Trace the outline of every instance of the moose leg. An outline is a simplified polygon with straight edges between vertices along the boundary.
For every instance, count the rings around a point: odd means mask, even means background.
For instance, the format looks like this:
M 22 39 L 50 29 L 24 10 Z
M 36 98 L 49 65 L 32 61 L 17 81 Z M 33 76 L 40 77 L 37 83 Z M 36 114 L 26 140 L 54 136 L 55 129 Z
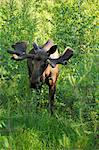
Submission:
M 54 97 L 56 89 L 56 86 L 54 85 L 50 86 L 49 87 L 49 110 L 51 114 L 51 116 L 54 112 Z

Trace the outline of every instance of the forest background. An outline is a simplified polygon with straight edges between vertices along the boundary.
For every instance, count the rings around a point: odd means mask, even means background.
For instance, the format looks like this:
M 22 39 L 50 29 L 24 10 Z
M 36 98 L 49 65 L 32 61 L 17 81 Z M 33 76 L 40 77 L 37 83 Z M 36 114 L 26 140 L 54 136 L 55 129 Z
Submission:
M 98 81 L 99 76 L 98 51 L 99 47 L 98 43 L 99 37 L 99 1 L 97 0 L 4 0 L 0 0 L 0 149 L 3 150 L 7 149 L 12 150 L 65 150 L 69 149 L 76 150 L 80 149 L 87 150 L 95 150 L 99 148 L 98 141 L 99 134 L 98 131 L 98 108 L 99 104 Z M 32 43 L 34 41 L 41 45 L 49 39 L 52 39 L 58 46 L 60 54 L 61 54 L 68 45 L 74 49 L 74 55 L 67 66 L 60 66 L 60 73 L 57 84 L 57 88 L 55 100 L 56 109 L 55 111 L 55 115 L 51 117 L 48 112 L 46 104 L 48 103 L 48 90 L 47 86 L 43 86 L 40 96 L 37 95 L 35 91 L 31 91 L 29 88 L 28 74 L 26 61 L 18 62 L 12 61 L 6 49 L 11 48 L 11 45 L 19 41 L 28 41 L 29 49 L 32 48 Z M 38 98 L 42 106 L 38 112 L 36 112 L 36 106 L 37 100 Z

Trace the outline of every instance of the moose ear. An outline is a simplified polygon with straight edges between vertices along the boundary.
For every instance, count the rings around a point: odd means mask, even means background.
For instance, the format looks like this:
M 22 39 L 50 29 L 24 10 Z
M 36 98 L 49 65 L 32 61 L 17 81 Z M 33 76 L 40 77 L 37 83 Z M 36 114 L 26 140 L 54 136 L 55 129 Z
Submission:
M 49 56 L 55 52 L 57 48 L 57 45 L 53 45 L 47 52 L 48 56 Z
M 73 50 L 71 48 L 67 48 L 63 54 L 58 58 L 57 59 L 53 59 L 49 58 L 48 61 L 51 66 L 54 67 L 57 65 L 55 64 L 59 64 L 66 65 L 68 60 L 73 56 Z

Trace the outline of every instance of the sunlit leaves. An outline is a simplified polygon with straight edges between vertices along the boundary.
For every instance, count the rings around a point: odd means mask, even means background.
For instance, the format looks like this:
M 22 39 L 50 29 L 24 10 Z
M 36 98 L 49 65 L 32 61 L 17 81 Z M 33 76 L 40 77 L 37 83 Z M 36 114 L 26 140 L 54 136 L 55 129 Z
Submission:
M 95 149 L 96 142 L 94 138 L 97 134 L 98 107 L 99 95 L 98 83 L 99 77 L 98 72 L 98 48 L 99 50 L 98 42 L 99 38 L 98 19 L 98 0 L 42 0 L 4 0 L 0 2 L 0 71 L 0 130 L 8 128 L 9 132 L 17 127 L 20 132 L 14 132 L 9 139 L 5 135 L 4 137 L 0 135 L 0 148 L 7 149 L 39 149 L 49 150 L 52 149 Z M 59 77 L 57 83 L 55 102 L 56 109 L 55 110 L 55 116 L 52 117 L 52 121 L 47 111 L 48 109 L 48 89 L 45 85 L 42 89 L 40 94 L 30 90 L 29 86 L 27 64 L 26 66 L 26 61 L 20 62 L 12 61 L 6 51 L 14 43 L 20 41 L 28 41 L 29 46 L 28 51 L 32 46 L 32 42 L 36 41 L 40 46 L 50 38 L 52 38 L 58 46 L 60 54 L 61 54 L 68 45 L 74 49 L 74 55 L 65 67 L 60 65 Z M 40 101 L 39 114 L 36 110 L 36 104 Z

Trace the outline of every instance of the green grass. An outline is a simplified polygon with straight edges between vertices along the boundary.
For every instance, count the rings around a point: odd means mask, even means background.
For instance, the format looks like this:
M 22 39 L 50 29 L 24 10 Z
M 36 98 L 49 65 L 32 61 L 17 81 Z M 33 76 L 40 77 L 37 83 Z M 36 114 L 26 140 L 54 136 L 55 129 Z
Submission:
M 64 0 L 46 0 L 42 1 L 28 0 L 5 0 L 0 3 L 0 150 L 95 150 L 99 149 L 98 140 L 99 133 L 98 132 L 98 115 L 99 105 L 98 74 L 98 42 L 99 38 L 98 23 L 98 14 L 99 2 L 96 0 L 88 0 L 84 1 L 72 0 L 68 1 Z M 43 86 L 42 90 L 40 95 L 29 89 L 29 85 L 27 67 L 26 61 L 16 62 L 11 60 L 9 54 L 7 53 L 7 49 L 11 48 L 11 45 L 19 41 L 28 41 L 28 52 L 32 47 L 32 42 L 37 42 L 40 46 L 51 37 L 58 46 L 60 54 L 61 54 L 68 45 L 74 49 L 74 55 L 67 66 L 60 66 L 60 72 L 58 80 L 55 101 L 55 113 L 52 117 L 48 112 L 48 90 L 47 86 Z M 38 100 L 41 104 L 38 111 L 36 111 L 36 106 Z

